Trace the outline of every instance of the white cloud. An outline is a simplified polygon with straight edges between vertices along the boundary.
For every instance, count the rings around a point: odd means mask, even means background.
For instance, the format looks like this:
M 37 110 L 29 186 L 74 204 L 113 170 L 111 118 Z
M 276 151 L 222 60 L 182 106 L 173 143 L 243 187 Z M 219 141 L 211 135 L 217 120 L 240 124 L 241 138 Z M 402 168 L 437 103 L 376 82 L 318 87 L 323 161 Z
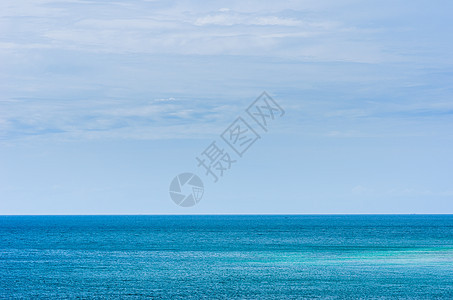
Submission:
M 0 102 L 0 108 L 2 115 L 0 122 L 0 140 L 5 138 L 14 140 L 26 138 L 32 136 L 51 137 L 65 140 L 78 139 L 107 138 L 132 138 L 147 139 L 193 137 L 203 137 L 220 131 L 217 125 L 207 126 L 203 123 L 209 120 L 218 120 L 224 117 L 229 108 L 225 106 L 202 106 L 196 101 L 179 101 L 173 97 L 141 102 L 122 100 L 85 101 L 81 100 L 73 101 L 68 100 L 28 99 Z
M 246 83 L 262 89 L 264 85 L 312 91 L 322 89 L 320 82 L 336 87 L 347 82 L 365 86 L 369 82 L 383 82 L 414 89 L 426 86 L 426 77 L 408 81 L 415 68 L 405 66 L 381 72 L 375 65 L 391 62 L 421 64 L 416 56 L 408 56 L 404 52 L 411 51 L 413 43 L 406 47 L 391 34 L 399 25 L 376 23 L 365 19 L 356 11 L 346 15 L 341 13 L 347 9 L 345 2 L 298 1 L 267 3 L 256 1 L 249 3 L 233 1 L 226 8 L 213 3 L 200 5 L 194 2 L 142 2 L 56 1 L 52 0 L 22 1 L 1 2 L 0 13 L 8 17 L 1 20 L 0 57 L 1 71 L 0 85 L 3 99 L 27 95 L 45 98 L 54 94 L 67 96 L 82 89 L 87 95 L 91 92 L 114 97 L 118 94 L 134 99 L 136 89 L 149 94 L 151 98 L 172 94 L 180 96 L 183 91 L 205 88 L 207 84 L 212 84 L 212 88 L 227 91 L 233 86 L 243 88 Z M 161 123 L 167 117 L 195 120 L 190 105 L 183 105 L 175 98 L 159 98 L 144 104 L 132 102 L 115 105 L 97 102 L 85 103 L 79 99 L 75 105 L 68 101 L 56 107 L 44 100 L 34 103 L 14 103 L 15 108 L 2 106 L 2 131 L 14 129 L 11 120 L 16 120 L 26 127 L 58 129 L 70 131 L 80 128 L 119 130 L 115 121 L 122 120 L 128 127 L 140 126 L 141 118 L 159 118 Z M 445 94 L 443 101 L 419 101 L 419 107 L 407 105 L 408 100 L 393 106 L 381 106 L 377 109 L 355 105 L 351 108 L 338 109 L 322 107 L 316 112 L 332 121 L 370 118 L 374 115 L 392 112 L 409 113 L 418 110 L 446 112 L 452 107 L 448 93 L 437 91 Z M 323 128 L 319 134 L 334 137 L 356 137 L 371 134 L 359 132 L 345 126 L 341 128 Z M 217 117 L 221 112 L 210 106 L 210 112 L 204 111 L 205 117 Z M 97 121 L 83 118 L 88 112 L 96 114 Z M 172 86 L 175 79 L 179 85 L 175 94 Z M 429 107 L 429 103 L 440 103 L 441 108 Z M 341 63 L 337 65 L 324 65 L 317 62 Z M 167 93 L 159 93 L 163 82 Z M 401 51 L 388 51 L 396 46 L 401 47 Z M 255 60 L 254 64 L 246 64 L 250 57 Z M 171 63 L 175 57 L 179 57 L 178 63 Z M 99 56 L 106 61 L 97 63 Z M 163 62 L 155 61 L 151 57 L 157 57 Z M 370 11 L 376 20 L 377 12 Z M 345 67 L 342 62 L 354 63 Z M 370 90 L 361 94 L 370 95 Z M 210 82 L 198 85 L 202 81 Z
M 71 50 L 95 53 L 130 53 L 194 55 L 237 55 L 270 56 L 284 58 L 294 58 L 307 61 L 345 61 L 367 63 L 407 60 L 407 56 L 387 52 L 383 44 L 372 37 L 379 34 L 379 27 L 371 28 L 360 28 L 339 14 L 333 16 L 327 13 L 335 9 L 343 9 L 347 2 L 322 4 L 311 1 L 284 3 L 267 3 L 255 2 L 246 4 L 234 1 L 227 8 L 212 4 L 201 6 L 194 3 L 179 3 L 155 1 L 150 3 L 140 1 L 123 2 L 71 1 L 61 2 L 49 0 L 42 0 L 33 2 L 17 1 L 13 4 L 3 4 L 5 8 L 4 12 L 9 16 L 2 27 L 12 29 L 4 32 L 11 38 L 0 39 L 0 51 L 8 53 L 12 51 L 25 51 L 33 49 Z M 21 39 L 13 38 L 20 35 Z
M 172 101 L 176 101 L 176 98 L 171 97 L 169 98 L 161 98 L 153 100 L 156 102 L 165 102 Z
M 140 18 L 138 19 L 86 19 L 79 21 L 74 24 L 75 27 L 79 27 L 86 28 L 90 30 L 94 28 L 102 29 L 113 29 L 121 31 L 138 30 L 152 30 L 173 29 L 181 27 L 177 21 L 169 19 L 167 20 L 161 20 L 153 18 Z
M 351 192 L 356 195 L 363 195 L 373 193 L 373 189 L 366 187 L 362 185 L 357 185 L 351 189 Z
M 194 24 L 198 26 L 213 25 L 229 26 L 236 25 L 256 25 L 265 26 L 269 25 L 278 26 L 298 26 L 303 23 L 299 20 L 292 19 L 286 18 L 282 18 L 274 16 L 267 16 L 257 17 L 246 15 L 220 14 L 210 15 L 198 18 L 195 20 Z

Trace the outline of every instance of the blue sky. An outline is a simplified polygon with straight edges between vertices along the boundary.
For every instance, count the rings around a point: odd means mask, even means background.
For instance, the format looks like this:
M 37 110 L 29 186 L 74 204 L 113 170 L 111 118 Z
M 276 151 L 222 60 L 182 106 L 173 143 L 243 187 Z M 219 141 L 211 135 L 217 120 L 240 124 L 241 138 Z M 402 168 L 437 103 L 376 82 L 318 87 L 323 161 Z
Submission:
M 85 1 L 20 0 L 0 2 L 0 214 L 172 214 L 235 213 L 453 213 L 453 55 L 453 22 L 450 16 L 453 6 L 451 1 L 277 1 Z M 263 91 L 267 91 L 286 111 L 248 152 L 215 185 L 197 166 L 195 159 Z M 186 171 L 198 173 L 206 185 L 205 196 L 194 208 L 179 208 L 169 199 L 168 186 L 175 175 Z

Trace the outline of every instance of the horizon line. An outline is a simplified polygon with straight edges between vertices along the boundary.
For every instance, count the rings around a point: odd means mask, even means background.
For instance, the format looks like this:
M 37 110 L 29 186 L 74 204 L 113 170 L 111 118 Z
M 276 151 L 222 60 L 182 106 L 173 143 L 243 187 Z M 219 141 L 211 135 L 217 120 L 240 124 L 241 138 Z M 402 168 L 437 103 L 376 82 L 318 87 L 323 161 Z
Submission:
M 308 213 L 306 214 L 292 213 L 230 213 L 202 213 L 198 214 L 0 214 L 0 217 L 7 216 L 333 216 L 338 215 L 336 216 L 369 215 L 371 216 L 376 215 L 385 215 L 389 216 L 408 215 L 452 215 L 453 217 L 453 213 Z

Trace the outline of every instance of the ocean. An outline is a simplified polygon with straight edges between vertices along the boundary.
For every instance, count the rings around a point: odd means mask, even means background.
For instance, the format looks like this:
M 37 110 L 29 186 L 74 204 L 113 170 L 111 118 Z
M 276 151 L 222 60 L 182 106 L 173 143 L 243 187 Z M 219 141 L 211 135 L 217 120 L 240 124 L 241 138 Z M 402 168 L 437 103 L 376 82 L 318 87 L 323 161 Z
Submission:
M 0 298 L 15 299 L 60 298 L 80 298 L 223 299 L 358 299 L 453 299 L 453 215 L 220 215 L 206 216 L 0 216 Z

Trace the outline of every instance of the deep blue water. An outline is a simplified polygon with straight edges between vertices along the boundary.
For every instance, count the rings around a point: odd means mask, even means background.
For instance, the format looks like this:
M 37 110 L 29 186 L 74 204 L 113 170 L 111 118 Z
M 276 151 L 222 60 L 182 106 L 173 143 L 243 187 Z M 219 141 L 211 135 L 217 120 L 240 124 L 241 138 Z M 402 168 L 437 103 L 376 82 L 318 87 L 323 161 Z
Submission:
M 0 298 L 120 298 L 137 297 L 194 299 L 198 298 L 285 299 L 308 298 L 390 298 L 453 299 L 453 215 L 350 216 L 0 216 Z

